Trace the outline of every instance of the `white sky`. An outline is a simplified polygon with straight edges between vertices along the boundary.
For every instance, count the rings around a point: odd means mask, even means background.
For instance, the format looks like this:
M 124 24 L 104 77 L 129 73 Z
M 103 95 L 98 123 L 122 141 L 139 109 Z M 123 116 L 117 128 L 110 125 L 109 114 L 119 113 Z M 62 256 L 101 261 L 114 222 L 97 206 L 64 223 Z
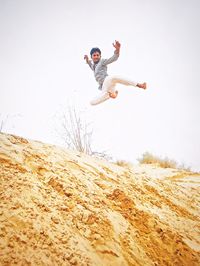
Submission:
M 94 134 L 93 139 L 95 149 L 100 151 L 105 150 L 116 158 L 135 162 L 137 158 L 147 151 L 162 157 L 167 156 L 196 170 L 200 170 L 200 118 L 200 87 L 199 83 L 200 69 L 200 37 L 199 33 L 200 23 L 200 1 L 196 0 L 103 0 L 99 1 L 93 0 L 0 0 L 0 110 L 1 118 L 10 115 L 4 131 L 25 137 L 54 144 L 62 143 L 54 133 L 59 123 L 56 119 L 58 112 L 67 106 L 69 101 L 83 110 L 93 125 Z M 139 82 L 147 81 L 149 90 L 145 91 L 131 87 L 119 86 L 119 97 L 115 100 L 111 100 L 95 107 L 89 106 L 89 101 L 99 93 L 93 74 L 83 59 L 84 54 L 89 54 L 91 47 L 98 46 L 102 51 L 102 57 L 107 58 L 112 56 L 114 49 L 111 43 L 116 39 L 122 43 L 120 59 L 109 66 L 108 74 L 119 74 Z

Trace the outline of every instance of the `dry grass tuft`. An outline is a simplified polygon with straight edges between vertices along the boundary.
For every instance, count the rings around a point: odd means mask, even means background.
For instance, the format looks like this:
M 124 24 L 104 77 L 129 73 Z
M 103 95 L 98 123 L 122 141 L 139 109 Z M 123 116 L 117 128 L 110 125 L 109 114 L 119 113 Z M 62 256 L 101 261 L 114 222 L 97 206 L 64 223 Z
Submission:
M 183 164 L 179 166 L 178 165 L 176 161 L 168 158 L 168 157 L 163 158 L 163 159 L 148 152 L 145 152 L 142 156 L 142 158 L 139 158 L 138 161 L 142 164 L 156 164 L 163 168 L 173 168 L 180 169 L 188 171 L 190 171 L 190 168 L 184 166 L 184 164 Z
M 129 162 L 124 160 L 118 160 L 114 163 L 117 165 L 123 167 L 127 167 L 128 168 L 132 166 L 132 163 Z

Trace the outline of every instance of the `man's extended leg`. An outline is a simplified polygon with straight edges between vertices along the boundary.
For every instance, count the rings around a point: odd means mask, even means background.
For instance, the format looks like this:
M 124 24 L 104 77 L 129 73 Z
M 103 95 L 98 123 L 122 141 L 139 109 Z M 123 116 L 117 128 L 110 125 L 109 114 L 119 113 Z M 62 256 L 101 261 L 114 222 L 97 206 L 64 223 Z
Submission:
M 146 82 L 145 82 L 141 84 L 139 83 L 138 82 L 137 87 L 144 89 L 148 88 L 147 87 Z
M 102 88 L 102 90 L 101 94 L 90 102 L 92 106 L 93 105 L 96 105 L 105 101 L 111 98 L 115 99 L 117 97 L 118 93 L 118 92 L 115 88 L 115 87 L 117 83 L 122 84 L 127 86 L 131 86 L 138 87 L 144 89 L 146 89 L 146 83 L 142 83 L 142 84 L 126 79 L 120 76 L 109 76 L 105 78 Z
M 146 83 L 143 83 L 141 84 L 120 76 L 108 76 L 104 81 L 102 89 L 103 92 L 108 92 L 110 97 L 112 98 L 116 98 L 118 93 L 115 89 L 116 84 L 122 84 L 127 86 L 131 86 L 138 87 L 144 89 L 146 89 Z

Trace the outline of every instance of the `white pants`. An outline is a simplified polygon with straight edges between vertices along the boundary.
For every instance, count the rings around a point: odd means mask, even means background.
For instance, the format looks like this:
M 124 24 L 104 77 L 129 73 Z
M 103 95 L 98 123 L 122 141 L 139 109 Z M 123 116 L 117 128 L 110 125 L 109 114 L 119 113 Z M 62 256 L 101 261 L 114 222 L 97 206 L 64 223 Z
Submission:
M 109 99 L 110 98 L 109 93 L 110 92 L 115 92 L 115 88 L 116 84 L 122 84 L 128 86 L 137 86 L 137 83 L 128 79 L 124 78 L 120 76 L 107 76 L 104 81 L 103 85 L 102 86 L 102 90 L 101 94 L 97 97 L 96 97 L 89 103 L 92 105 L 96 105 Z

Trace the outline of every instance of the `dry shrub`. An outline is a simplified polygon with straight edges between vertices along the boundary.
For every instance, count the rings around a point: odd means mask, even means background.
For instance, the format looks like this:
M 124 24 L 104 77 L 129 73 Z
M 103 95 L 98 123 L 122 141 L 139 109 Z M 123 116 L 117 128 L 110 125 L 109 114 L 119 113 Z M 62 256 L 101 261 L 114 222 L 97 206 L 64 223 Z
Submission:
M 81 111 L 74 106 L 69 104 L 66 110 L 62 111 L 61 115 L 56 114 L 59 115 L 59 120 L 61 121 L 60 125 L 60 129 L 57 130 L 59 136 L 63 141 L 69 150 L 70 149 L 92 156 L 99 158 L 102 158 L 107 160 L 111 160 L 113 158 L 105 151 L 95 151 L 93 148 L 92 142 L 93 132 L 92 127 L 92 123 L 86 120 L 84 111 Z
M 117 165 L 123 167 L 130 167 L 133 165 L 129 162 L 124 160 L 118 160 L 114 163 Z
M 138 161 L 142 164 L 156 164 L 163 168 L 179 168 L 183 169 L 185 168 L 183 164 L 181 167 L 178 167 L 177 162 L 174 160 L 170 159 L 167 157 L 163 158 L 163 159 L 148 152 L 147 152 L 142 155 L 142 158 L 139 158 Z M 189 171 L 189 168 L 185 169 Z

